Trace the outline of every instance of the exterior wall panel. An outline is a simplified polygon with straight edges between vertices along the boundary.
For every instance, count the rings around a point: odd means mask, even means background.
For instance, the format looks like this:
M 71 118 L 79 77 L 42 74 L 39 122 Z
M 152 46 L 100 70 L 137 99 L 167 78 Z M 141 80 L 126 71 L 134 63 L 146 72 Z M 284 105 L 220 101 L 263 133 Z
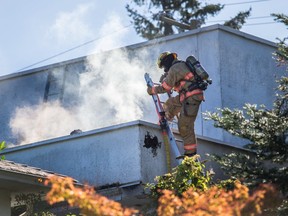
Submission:
M 127 123 L 91 131 L 81 133 L 81 134 L 67 136 L 36 143 L 6 149 L 3 153 L 8 160 L 26 164 L 30 166 L 37 167 L 70 176 L 83 183 L 88 183 L 95 186 L 99 186 L 116 184 L 124 184 L 139 181 L 151 182 L 156 175 L 161 175 L 167 172 L 165 157 L 165 150 L 161 134 L 157 126 L 149 124 L 139 127 L 140 122 L 135 122 Z M 148 148 L 144 147 L 145 135 L 150 132 L 152 137 L 156 136 L 163 145 L 156 149 L 157 155 L 153 156 L 152 148 Z

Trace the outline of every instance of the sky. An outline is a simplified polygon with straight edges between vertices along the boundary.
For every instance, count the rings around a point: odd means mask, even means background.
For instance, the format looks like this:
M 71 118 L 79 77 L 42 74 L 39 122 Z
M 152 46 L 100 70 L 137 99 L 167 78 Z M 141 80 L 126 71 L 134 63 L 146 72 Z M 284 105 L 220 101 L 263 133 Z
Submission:
M 138 36 L 134 29 L 125 7 L 131 1 L 93 0 L 60 0 L 56 1 L 46 0 L 0 0 L 0 23 L 1 27 L 0 42 L 0 76 L 10 74 L 59 62 L 99 52 L 142 42 L 146 40 Z M 283 24 L 275 23 L 270 15 L 272 13 L 281 13 L 288 14 L 288 0 L 203 0 L 202 3 L 218 3 L 225 4 L 224 8 L 216 17 L 208 17 L 207 22 L 205 26 L 216 24 L 223 24 L 224 20 L 228 20 L 239 12 L 252 8 L 251 15 L 246 24 L 241 30 L 242 31 L 273 42 L 277 42 L 276 37 L 283 38 L 287 36 L 287 29 Z M 112 40 L 107 40 L 107 36 L 113 38 Z

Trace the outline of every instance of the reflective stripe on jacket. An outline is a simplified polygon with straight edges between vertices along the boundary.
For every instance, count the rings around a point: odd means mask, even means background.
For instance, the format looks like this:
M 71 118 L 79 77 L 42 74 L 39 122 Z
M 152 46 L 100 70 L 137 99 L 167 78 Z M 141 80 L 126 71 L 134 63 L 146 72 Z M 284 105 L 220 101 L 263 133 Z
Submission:
M 195 89 L 195 90 L 184 92 L 186 93 L 180 93 L 180 102 L 184 101 L 185 99 L 193 95 L 199 94 L 203 94 L 203 91 L 200 89 Z M 204 96 L 203 99 L 201 100 L 204 100 Z
M 204 92 L 200 89 L 196 89 L 192 91 L 188 91 L 188 87 L 190 86 L 194 79 L 194 74 L 190 71 L 185 62 L 176 60 L 174 60 L 173 64 L 169 70 L 167 75 L 160 86 L 156 86 L 154 90 L 155 94 L 169 92 L 173 89 L 179 93 L 180 95 L 180 102 L 181 102 L 186 98 L 191 96 L 195 94 L 200 94 Z

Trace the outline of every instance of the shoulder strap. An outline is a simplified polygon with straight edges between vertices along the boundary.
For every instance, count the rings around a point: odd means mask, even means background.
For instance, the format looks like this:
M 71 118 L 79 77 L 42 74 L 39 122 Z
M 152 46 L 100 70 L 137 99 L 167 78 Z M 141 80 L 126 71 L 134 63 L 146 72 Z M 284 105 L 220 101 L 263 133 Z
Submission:
M 186 62 L 181 60 L 178 60 L 174 62 L 173 61 L 172 65 L 183 62 L 183 63 L 187 63 Z

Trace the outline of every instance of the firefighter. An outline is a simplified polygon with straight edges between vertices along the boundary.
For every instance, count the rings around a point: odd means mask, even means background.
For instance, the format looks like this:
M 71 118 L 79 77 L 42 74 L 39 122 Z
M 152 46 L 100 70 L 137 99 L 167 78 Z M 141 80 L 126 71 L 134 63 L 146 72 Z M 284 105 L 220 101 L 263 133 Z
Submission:
M 159 68 L 163 68 L 165 73 L 163 74 L 165 75 L 164 79 L 160 80 L 161 84 L 153 87 L 148 87 L 147 90 L 148 94 L 171 93 L 172 90 L 176 91 L 180 94 L 174 97 L 170 97 L 163 105 L 163 108 L 165 112 L 165 115 L 168 120 L 172 120 L 174 117 L 180 113 L 178 120 L 178 129 L 184 143 L 184 156 L 188 156 L 191 157 L 197 153 L 197 142 L 194 128 L 194 124 L 196 119 L 201 102 L 204 101 L 203 90 L 196 88 L 188 88 L 195 83 L 193 74 L 184 61 L 179 60 L 176 53 L 168 52 L 164 52 L 160 54 L 157 63 Z

